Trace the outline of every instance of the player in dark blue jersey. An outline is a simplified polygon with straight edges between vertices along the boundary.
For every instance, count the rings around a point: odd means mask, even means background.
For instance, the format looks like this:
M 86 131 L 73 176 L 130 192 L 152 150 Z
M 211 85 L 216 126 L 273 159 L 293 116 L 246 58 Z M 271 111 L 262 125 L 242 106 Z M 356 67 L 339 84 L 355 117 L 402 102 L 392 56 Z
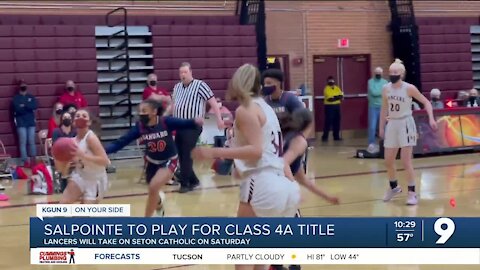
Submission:
M 304 165 L 302 161 L 308 147 L 308 143 L 305 137 L 312 131 L 313 125 L 313 117 L 310 111 L 305 108 L 301 108 L 295 110 L 284 125 L 284 152 L 283 157 L 286 166 L 289 166 L 295 180 L 311 192 L 333 204 L 339 204 L 339 198 L 327 194 L 316 186 L 314 182 L 308 179 L 303 168 Z
M 303 165 L 303 157 L 306 153 L 308 146 L 306 138 L 313 128 L 313 117 L 310 111 L 305 108 L 297 108 L 290 114 L 284 117 L 281 124 L 284 138 L 284 144 L 283 148 L 284 152 L 283 157 L 286 169 L 286 175 L 290 178 L 294 178 L 298 183 L 306 188 L 306 189 L 333 204 L 338 204 L 339 200 L 337 197 L 331 196 L 326 193 L 317 187 L 314 182 L 307 178 Z M 284 270 L 283 265 L 271 265 L 269 270 Z M 287 268 L 290 270 L 299 270 L 302 268 L 298 265 L 291 265 Z M 301 217 L 298 210 L 297 217 Z M 290 176 L 289 170 L 292 172 Z
M 164 216 L 164 193 L 159 191 L 172 177 L 177 166 L 177 150 L 172 135 L 172 130 L 191 129 L 203 125 L 203 119 L 199 118 L 193 120 L 187 120 L 171 117 L 162 117 L 164 110 L 160 103 L 154 100 L 148 99 L 140 103 L 139 112 L 140 121 L 126 134 L 117 140 L 106 146 L 106 150 L 107 154 L 115 153 L 131 143 L 133 141 L 140 138 L 142 142 L 146 147 L 145 151 L 145 155 L 147 163 L 146 170 L 146 180 L 149 185 L 147 203 L 144 216 L 148 217 L 152 216 L 156 209 L 159 216 Z

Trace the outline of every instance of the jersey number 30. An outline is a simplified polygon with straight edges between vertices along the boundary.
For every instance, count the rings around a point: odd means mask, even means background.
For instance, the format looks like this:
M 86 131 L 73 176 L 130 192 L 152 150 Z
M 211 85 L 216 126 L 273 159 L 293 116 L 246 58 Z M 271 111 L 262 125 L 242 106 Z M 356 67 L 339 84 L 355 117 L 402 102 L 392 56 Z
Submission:
M 152 153 L 157 152 L 163 152 L 166 146 L 166 144 L 164 140 L 160 140 L 157 142 L 148 142 L 148 151 Z
M 396 112 L 400 111 L 400 104 L 396 103 L 398 104 L 390 103 L 390 111 L 398 111 Z
M 283 142 L 282 133 L 280 132 L 277 133 L 279 134 L 275 134 L 272 130 L 271 136 L 272 134 L 272 139 L 271 143 L 272 143 L 275 149 L 274 155 L 275 154 L 279 156 L 279 157 L 283 156 Z

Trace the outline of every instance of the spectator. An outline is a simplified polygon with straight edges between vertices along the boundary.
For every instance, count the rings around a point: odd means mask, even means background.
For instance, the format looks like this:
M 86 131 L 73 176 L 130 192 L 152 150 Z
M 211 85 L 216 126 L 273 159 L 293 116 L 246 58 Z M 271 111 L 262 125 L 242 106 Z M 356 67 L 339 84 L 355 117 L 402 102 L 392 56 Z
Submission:
M 171 98 L 167 90 L 157 85 L 157 76 L 153 73 L 148 75 L 147 80 L 147 85 L 144 89 L 143 94 L 142 96 L 144 101 L 145 100 L 151 98 L 157 100 L 158 100 L 165 104 L 166 102 L 167 104 L 171 103 Z
M 76 85 L 75 84 L 72 80 L 68 80 L 66 83 L 65 88 L 65 92 L 60 96 L 59 101 L 61 103 L 65 106 L 67 105 L 74 104 L 78 110 L 79 107 L 80 108 L 84 108 L 88 106 L 86 100 L 81 92 L 76 89 Z
M 37 108 L 37 101 L 35 97 L 28 93 L 28 87 L 25 81 L 21 80 L 19 83 L 20 92 L 13 97 L 13 105 L 14 119 L 18 135 L 20 152 L 21 160 L 25 167 L 31 167 L 35 162 L 36 153 L 35 136 L 35 127 L 36 125 L 35 112 Z M 27 152 L 27 143 L 29 147 L 30 156 L 32 160 L 32 163 L 29 162 Z
M 57 102 L 54 104 L 53 111 L 51 118 L 49 119 L 48 126 L 48 131 L 47 138 L 52 138 L 53 130 L 58 127 L 59 127 L 60 123 L 61 117 L 64 111 L 63 110 L 63 104 L 59 102 Z
M 382 103 L 382 93 L 383 87 L 389 82 L 382 77 L 383 73 L 383 69 L 381 67 L 377 67 L 374 71 L 374 77 L 368 80 L 368 119 L 369 123 L 368 134 L 368 146 L 367 151 L 373 153 L 378 151 L 378 147 L 376 144 L 376 132 L 378 129 L 378 125 L 380 116 L 380 112 Z
M 75 114 L 78 109 L 76 106 L 77 105 L 71 104 L 67 104 L 69 105 L 64 106 L 64 111 L 70 113 L 72 117 L 73 118 Z
M 68 112 L 64 112 L 61 116 L 61 121 L 59 127 L 55 128 L 53 132 L 52 138 L 52 142 L 55 142 L 58 138 L 65 137 L 69 137 L 71 138 L 76 136 L 76 132 L 74 128 L 72 126 L 72 115 Z
M 479 103 L 478 97 L 478 93 L 477 89 L 474 88 L 469 91 L 469 106 L 472 107 L 478 107 Z
M 457 97 L 457 103 L 458 107 L 467 107 L 469 103 L 469 93 L 466 91 L 461 90 L 461 91 L 458 92 Z
M 282 86 L 284 80 L 284 76 L 283 72 L 279 69 L 267 69 L 262 73 L 263 81 L 262 93 L 266 101 L 274 110 L 280 123 L 280 124 L 284 123 L 290 114 L 292 114 L 295 109 L 304 107 L 304 105 L 295 94 L 285 91 Z
M 343 93 L 341 89 L 335 84 L 335 80 L 333 76 L 329 76 L 327 80 L 327 85 L 324 89 L 324 94 L 325 116 L 324 127 L 322 139 L 324 142 L 328 140 L 330 129 L 333 129 L 333 136 L 335 141 L 339 141 L 342 140 L 339 133 L 340 131 L 340 124 L 341 118 L 340 105 L 343 98 Z
M 431 102 L 433 109 L 444 109 L 444 105 L 441 99 L 440 100 L 441 92 L 438 88 L 435 88 L 430 91 L 430 96 Z
M 191 65 L 185 62 L 180 65 L 179 74 L 181 81 L 174 86 L 173 97 L 173 103 L 171 108 L 174 117 L 184 119 L 205 118 L 206 102 L 210 105 L 217 119 L 217 127 L 223 131 L 224 125 L 216 100 L 212 91 L 208 85 L 204 82 L 193 78 Z M 184 193 L 189 192 L 199 185 L 199 181 L 193 169 L 193 162 L 191 156 L 191 152 L 195 146 L 202 131 L 201 126 L 194 129 L 188 129 L 176 132 L 175 139 L 176 146 L 178 150 L 178 154 L 180 163 L 180 180 L 181 186 L 179 192 Z

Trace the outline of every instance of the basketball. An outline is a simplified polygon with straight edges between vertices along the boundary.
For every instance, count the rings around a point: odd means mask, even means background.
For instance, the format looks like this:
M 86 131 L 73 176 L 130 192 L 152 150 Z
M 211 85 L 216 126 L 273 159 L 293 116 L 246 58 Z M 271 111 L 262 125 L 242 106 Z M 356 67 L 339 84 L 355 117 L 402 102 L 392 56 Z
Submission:
M 52 147 L 52 155 L 54 159 L 62 162 L 67 162 L 72 160 L 77 150 L 77 144 L 73 138 L 58 138 L 60 139 L 56 140 Z

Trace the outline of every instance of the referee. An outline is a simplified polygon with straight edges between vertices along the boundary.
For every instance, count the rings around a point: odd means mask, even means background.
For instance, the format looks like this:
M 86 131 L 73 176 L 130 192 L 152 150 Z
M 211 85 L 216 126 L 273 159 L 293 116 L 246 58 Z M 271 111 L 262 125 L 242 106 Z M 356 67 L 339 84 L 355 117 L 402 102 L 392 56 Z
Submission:
M 173 116 L 183 119 L 191 119 L 199 117 L 204 118 L 206 109 L 206 103 L 208 102 L 213 110 L 217 118 L 217 125 L 219 129 L 224 129 L 224 124 L 216 100 L 212 91 L 208 85 L 201 80 L 194 79 L 192 75 L 191 64 L 186 62 L 181 64 L 179 70 L 180 82 L 175 85 L 173 91 L 173 104 L 172 106 Z M 193 169 L 193 162 L 191 156 L 191 152 L 195 146 L 202 131 L 201 126 L 195 129 L 178 131 L 176 132 L 175 141 L 178 153 L 180 164 L 180 187 L 179 192 L 184 193 L 189 192 L 199 185 L 199 181 Z

